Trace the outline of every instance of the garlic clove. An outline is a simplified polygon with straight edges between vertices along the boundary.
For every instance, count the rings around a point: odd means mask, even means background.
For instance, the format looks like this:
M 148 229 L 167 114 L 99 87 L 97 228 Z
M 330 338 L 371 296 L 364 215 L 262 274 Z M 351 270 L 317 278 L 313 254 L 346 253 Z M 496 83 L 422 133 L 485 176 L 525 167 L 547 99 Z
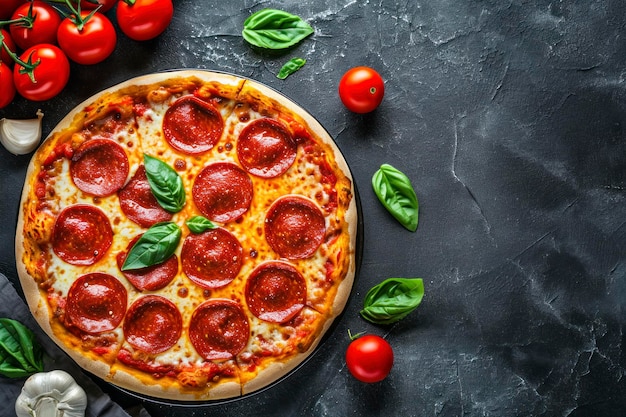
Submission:
M 43 113 L 39 109 L 36 114 L 37 118 L 22 120 L 4 118 L 0 120 L 0 143 L 10 152 L 16 155 L 21 155 L 29 153 L 36 149 L 40 141 L 42 133 L 42 123 Z

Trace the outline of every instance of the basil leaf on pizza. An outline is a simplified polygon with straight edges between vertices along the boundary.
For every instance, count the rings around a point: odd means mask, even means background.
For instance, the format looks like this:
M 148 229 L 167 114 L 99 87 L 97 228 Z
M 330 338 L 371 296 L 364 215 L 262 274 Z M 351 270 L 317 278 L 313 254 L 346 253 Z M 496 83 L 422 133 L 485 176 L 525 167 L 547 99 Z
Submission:
M 172 222 L 163 222 L 150 227 L 139 239 L 132 247 L 121 269 L 123 271 L 138 269 L 152 266 L 161 263 L 169 258 L 175 251 L 180 241 L 182 232 L 179 226 Z
M 203 216 L 198 215 L 188 219 L 185 223 L 188 227 L 191 232 L 195 234 L 198 234 L 210 229 L 214 229 L 218 226 Z
M 281 10 L 273 9 L 263 9 L 249 16 L 244 22 L 242 34 L 245 40 L 252 45 L 260 48 L 277 50 L 288 48 L 298 43 L 314 32 L 312 27 L 298 16 L 289 13 Z
M 419 278 L 390 278 L 371 288 L 366 295 L 364 302 L 364 308 L 359 312 L 364 319 L 376 324 L 392 324 L 402 319 L 418 307 L 422 300 L 424 293 L 424 289 L 423 280 Z
M 178 212 L 184 207 L 186 199 L 185 192 L 182 180 L 175 170 L 166 163 L 154 157 L 144 154 L 144 164 L 147 178 L 153 194 L 161 207 L 169 212 L 174 213 Z
M 392 216 L 402 224 L 407 229 L 414 232 L 417 228 L 418 222 L 419 205 L 416 194 L 408 177 L 401 171 L 388 164 L 383 164 L 375 173 L 372 179 L 372 185 L 375 193 L 379 200 Z

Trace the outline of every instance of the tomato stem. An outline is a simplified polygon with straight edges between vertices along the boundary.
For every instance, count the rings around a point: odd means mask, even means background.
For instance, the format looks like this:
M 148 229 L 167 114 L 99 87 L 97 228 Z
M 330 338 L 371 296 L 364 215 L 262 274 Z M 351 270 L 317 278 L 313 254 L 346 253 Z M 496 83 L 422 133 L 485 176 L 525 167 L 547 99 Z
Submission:
M 83 32 L 82 31 L 85 25 L 91 18 L 102 6 L 101 4 L 90 12 L 88 15 L 83 18 L 81 14 L 81 8 L 80 1 L 76 1 L 76 7 L 72 4 L 72 0 L 48 0 L 57 3 L 63 4 L 69 9 L 69 13 L 55 7 L 56 10 L 65 18 L 69 19 L 76 27 L 79 32 Z
M 32 28 L 32 23 L 33 23 L 32 19 L 28 19 L 25 15 L 16 19 L 9 20 L 5 21 L 0 21 L 0 27 L 6 26 L 11 24 L 30 29 Z
M 0 21 L 0 27 L 11 24 L 17 25 L 24 28 L 28 29 L 32 29 L 34 21 L 35 21 L 36 15 L 33 15 L 33 3 L 31 0 L 27 15 L 25 16 L 20 16 L 19 18 L 6 21 Z
M 40 58 L 34 64 L 32 61 L 32 52 L 29 56 L 27 62 L 25 62 L 18 57 L 17 54 L 11 51 L 4 40 L 4 36 L 0 33 L 0 39 L 1 47 L 4 49 L 14 62 L 23 67 L 23 68 L 18 71 L 22 74 L 27 74 L 33 84 L 37 82 L 34 76 L 34 71 L 36 67 L 40 64 Z
M 365 334 L 365 332 L 361 332 L 353 335 L 350 329 L 348 329 L 348 334 L 350 339 L 353 341 L 355 340 L 364 334 Z
M 120 0 L 122 1 L 128 5 L 129 6 L 133 6 L 135 4 L 136 0 Z
M 36 17 L 36 15 L 33 15 L 33 9 L 34 1 L 31 1 L 29 7 L 27 16 L 24 16 L 25 21 L 22 25 L 27 28 L 30 29 L 32 28 Z
M 24 62 L 18 59 L 18 63 L 24 68 L 19 69 L 19 74 L 27 74 L 33 84 L 37 82 L 35 78 L 34 73 L 35 68 L 39 65 L 41 60 L 39 59 L 34 63 L 32 63 L 32 58 L 34 51 L 28 56 L 27 62 Z

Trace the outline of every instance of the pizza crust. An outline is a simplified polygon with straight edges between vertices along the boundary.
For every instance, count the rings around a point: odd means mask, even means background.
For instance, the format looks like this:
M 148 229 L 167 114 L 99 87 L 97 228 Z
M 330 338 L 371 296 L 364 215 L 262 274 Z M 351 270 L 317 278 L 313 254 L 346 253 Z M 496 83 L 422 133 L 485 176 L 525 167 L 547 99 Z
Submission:
M 198 402 L 202 402 L 237 397 L 241 395 L 241 385 L 237 382 L 231 382 L 221 383 L 212 388 L 207 395 L 202 395 L 192 392 L 186 392 L 180 389 L 177 385 L 165 386 L 155 384 L 151 385 L 145 383 L 134 375 L 123 370 L 116 370 L 105 378 L 106 381 L 125 389 L 155 398 L 187 402 L 191 401 Z M 138 391 L 138 386 L 141 387 Z
M 358 216 L 355 191 L 351 174 L 347 164 L 336 144 L 316 119 L 294 102 L 272 89 L 249 79 L 244 79 L 228 74 L 203 71 L 186 70 L 145 75 L 132 79 L 112 87 L 90 97 L 67 114 L 58 124 L 41 146 L 45 146 L 52 137 L 53 133 L 73 124 L 77 118 L 84 117 L 84 109 L 104 95 L 129 87 L 166 82 L 171 79 L 188 78 L 198 78 L 205 81 L 221 83 L 238 92 L 244 90 L 255 91 L 289 109 L 302 118 L 308 128 L 333 151 L 336 168 L 343 173 L 350 183 L 350 202 L 344 214 L 344 219 L 347 229 L 349 252 L 349 260 L 344 277 L 336 292 L 332 305 L 332 310 L 328 312 L 322 327 L 307 350 L 281 362 L 275 362 L 263 369 L 251 380 L 243 385 L 230 381 L 211 387 L 208 396 L 200 396 L 194 392 L 186 392 L 175 386 L 164 386 L 157 384 L 147 384 L 140 378 L 122 368 L 112 370 L 109 364 L 92 358 L 76 349 L 69 348 L 52 328 L 50 318 L 53 314 L 46 300 L 46 293 L 38 285 L 35 278 L 30 275 L 23 261 L 26 257 L 24 230 L 25 207 L 32 193 L 33 182 L 38 162 L 38 153 L 34 154 L 26 174 L 26 180 L 20 201 L 20 206 L 15 243 L 16 262 L 18 274 L 27 303 L 36 320 L 48 336 L 85 370 L 111 383 L 134 392 L 152 397 L 182 401 L 202 401 L 235 397 L 256 391 L 271 384 L 288 374 L 312 354 L 335 319 L 344 309 L 352 288 L 356 272 L 356 242 Z

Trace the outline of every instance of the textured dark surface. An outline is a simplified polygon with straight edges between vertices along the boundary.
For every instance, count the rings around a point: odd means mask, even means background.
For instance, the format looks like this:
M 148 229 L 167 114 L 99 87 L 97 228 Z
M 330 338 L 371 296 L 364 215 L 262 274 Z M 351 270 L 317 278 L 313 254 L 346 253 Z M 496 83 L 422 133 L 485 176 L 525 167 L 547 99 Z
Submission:
M 116 52 L 106 62 L 92 67 L 72 66 L 71 84 L 59 97 L 42 104 L 19 101 L 0 111 L 1 117 L 32 117 L 38 107 L 45 111 L 44 135 L 72 108 L 95 92 L 137 75 L 174 68 L 205 68 L 245 75 L 279 90 L 311 112 L 333 136 L 348 161 L 361 195 L 365 233 L 361 270 L 344 315 L 311 360 L 281 384 L 256 395 L 230 403 L 192 409 L 145 403 L 151 415 L 344 416 L 626 416 L 626 134 L 626 11 L 621 0 L 585 1 L 442 0 L 393 2 L 354 1 L 216 2 L 176 0 L 174 21 L 166 33 L 154 41 L 138 44 L 121 35 Z M 251 12 L 273 6 L 300 15 L 315 28 L 315 34 L 284 55 L 265 55 L 252 50 L 240 36 L 243 21 Z M 424 277 L 426 295 L 419 309 L 391 328 L 369 325 L 357 316 L 367 289 L 388 277 Z M 395 367 L 385 382 L 366 386 L 351 378 L 344 364 L 348 328 L 354 333 L 365 331 L 385 336 L 396 350 Z M 383 163 L 390 163 L 410 176 L 420 201 L 420 223 L 416 233 L 407 232 L 383 209 L 370 188 L 371 175 Z M 16 280 L 13 239 L 19 197 L 29 156 L 16 157 L 1 149 L 0 154 L 0 215 L 5 225 L 0 232 L 0 272 Z M 356 64 L 377 68 L 387 83 L 385 99 L 379 110 L 365 116 L 348 113 L 337 97 L 337 85 L 343 72 Z M 308 59 L 302 70 L 283 81 L 274 77 L 284 62 L 296 56 Z M 136 399 L 105 386 L 122 404 L 131 406 Z

